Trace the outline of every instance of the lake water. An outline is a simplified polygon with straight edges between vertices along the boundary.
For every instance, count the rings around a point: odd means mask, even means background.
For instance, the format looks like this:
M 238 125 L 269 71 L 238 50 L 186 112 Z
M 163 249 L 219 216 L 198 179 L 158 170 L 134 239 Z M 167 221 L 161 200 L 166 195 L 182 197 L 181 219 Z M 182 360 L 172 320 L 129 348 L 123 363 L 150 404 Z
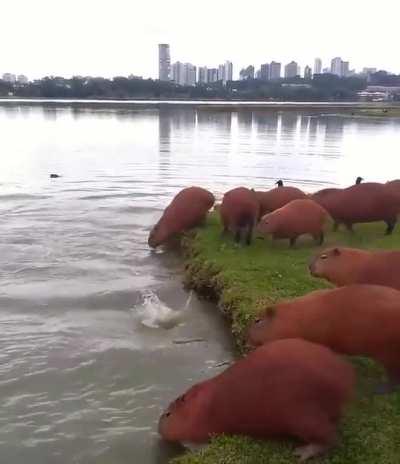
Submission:
M 155 427 L 162 407 L 192 383 L 221 371 L 219 364 L 233 358 L 230 336 L 215 307 L 199 301 L 181 288 L 182 262 L 176 252 L 151 252 L 147 245 L 147 233 L 175 193 L 185 186 L 202 185 L 219 194 L 236 185 L 270 188 L 278 178 L 311 191 L 326 185 L 350 185 L 359 174 L 367 180 L 382 181 L 400 176 L 400 120 L 345 117 L 313 112 L 205 108 L 132 108 L 17 105 L 0 106 L 0 422 L 1 461 L 16 464 L 75 463 L 118 464 L 139 463 L 144 464 L 165 463 L 176 450 L 159 442 Z M 159 326 L 157 318 L 170 311 L 181 311 L 181 324 L 169 329 Z M 204 339 L 187 345 L 174 344 L 177 339 Z M 50 172 L 62 175 L 59 179 L 49 179 Z

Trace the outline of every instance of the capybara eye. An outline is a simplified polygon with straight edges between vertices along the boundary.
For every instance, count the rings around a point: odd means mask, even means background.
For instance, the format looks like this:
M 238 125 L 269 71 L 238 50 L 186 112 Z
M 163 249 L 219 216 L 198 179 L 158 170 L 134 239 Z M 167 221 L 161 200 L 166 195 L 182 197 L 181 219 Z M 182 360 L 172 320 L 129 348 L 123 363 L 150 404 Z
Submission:
M 325 254 L 324 254 L 320 256 L 320 259 L 327 259 L 328 256 Z
M 255 322 L 257 324 L 261 322 L 263 320 L 260 318 L 258 319 L 256 319 Z
M 170 416 L 172 414 L 170 412 L 166 412 L 168 413 L 164 413 L 166 414 L 164 415 L 166 418 Z

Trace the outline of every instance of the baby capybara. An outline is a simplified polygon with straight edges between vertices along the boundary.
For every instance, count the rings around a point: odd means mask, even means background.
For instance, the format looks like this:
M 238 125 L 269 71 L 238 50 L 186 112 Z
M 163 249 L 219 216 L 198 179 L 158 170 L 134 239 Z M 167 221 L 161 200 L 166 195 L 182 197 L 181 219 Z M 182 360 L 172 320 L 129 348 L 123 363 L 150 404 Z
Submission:
M 400 384 L 400 291 L 384 286 L 360 284 L 355 284 L 348 286 L 326 290 L 318 290 L 301 297 L 279 303 L 268 308 L 264 312 L 249 329 L 248 340 L 251 345 L 257 346 L 280 339 L 291 338 L 302 338 L 312 342 L 327 346 L 337 352 L 343 354 L 370 357 L 384 365 L 388 375 L 389 383 L 381 387 L 381 391 L 389 391 Z
M 175 196 L 170 204 L 165 210 L 161 218 L 151 231 L 148 240 L 148 245 L 154 248 L 166 242 L 175 235 L 200 225 L 206 220 L 207 213 L 214 203 L 215 199 L 213 194 L 207 190 L 200 187 L 190 187 L 182 190 Z
M 335 443 L 336 427 L 342 415 L 345 404 L 351 398 L 354 382 L 354 372 L 350 365 L 325 347 L 298 339 L 278 341 L 258 349 L 238 361 L 222 373 L 211 379 L 202 382 L 194 386 L 170 404 L 159 420 L 159 433 L 165 440 L 174 442 L 178 441 L 198 443 L 207 441 L 210 437 L 222 434 L 250 436 L 261 439 L 271 439 L 283 437 L 291 437 L 299 440 L 305 444 L 296 450 L 302 461 L 325 451 Z
M 294 200 L 307 198 L 307 195 L 301 190 L 295 187 L 285 186 L 281 185 L 277 187 L 266 192 L 256 191 L 257 198 L 260 204 L 260 217 L 266 214 L 274 211 L 284 206 Z
M 324 208 L 314 201 L 309 199 L 299 199 L 291 202 L 279 209 L 262 217 L 257 230 L 263 234 L 271 234 L 274 239 L 290 239 L 290 246 L 294 245 L 298 237 L 304 234 L 309 234 L 322 245 L 324 238 L 324 227 L 329 218 L 328 214 Z
M 394 288 L 400 290 L 400 251 L 375 251 L 377 252 L 345 247 L 337 247 L 324 250 L 312 259 L 309 266 L 310 271 L 313 276 L 323 278 L 337 286 L 341 286 L 359 283 L 382 285 Z
M 384 221 L 387 225 L 386 233 L 391 234 L 397 222 L 397 215 L 400 211 L 400 200 L 397 195 L 386 188 L 384 184 L 370 182 L 357 184 L 347 188 L 338 190 L 325 195 L 314 195 L 313 199 L 326 209 L 334 220 L 336 224 L 345 224 L 348 230 L 352 231 L 353 224 L 380 221 Z
M 248 245 L 251 243 L 254 226 L 256 225 L 259 214 L 259 204 L 256 195 L 254 191 L 244 187 L 240 187 L 229 191 L 224 196 L 219 210 L 223 228 L 223 233 L 230 231 L 234 234 L 236 242 L 240 242 L 242 236 L 245 237 L 246 242 Z

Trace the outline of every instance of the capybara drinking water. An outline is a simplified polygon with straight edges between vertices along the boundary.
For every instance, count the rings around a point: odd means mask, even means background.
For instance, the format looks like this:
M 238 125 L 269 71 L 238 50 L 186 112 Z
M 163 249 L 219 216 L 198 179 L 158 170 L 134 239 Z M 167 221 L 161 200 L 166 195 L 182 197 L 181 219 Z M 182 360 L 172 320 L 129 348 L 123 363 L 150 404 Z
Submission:
M 389 383 L 382 387 L 382 391 L 389 391 L 400 384 L 400 291 L 385 286 L 358 284 L 332 289 L 315 291 L 301 297 L 278 303 L 267 309 L 263 313 L 249 329 L 248 338 L 250 344 L 257 346 L 279 339 L 292 338 L 300 338 L 327 346 L 339 353 L 351 355 L 357 355 L 370 357 L 384 365 L 388 375 Z
M 380 221 L 384 221 L 387 225 L 386 234 L 392 233 L 397 221 L 397 215 L 400 211 L 400 200 L 398 196 L 386 188 L 384 184 L 370 182 L 357 184 L 347 188 L 338 190 L 325 195 L 318 194 L 313 196 L 313 199 L 326 209 L 334 220 L 336 224 L 344 224 L 351 231 L 353 224 Z
M 350 365 L 325 347 L 298 339 L 276 341 L 254 351 L 215 377 L 195 385 L 169 405 L 159 419 L 159 432 L 165 440 L 199 443 L 207 441 L 210 437 L 222 434 L 244 435 L 262 439 L 289 437 L 300 440 L 304 445 L 296 450 L 302 461 L 325 451 L 335 443 L 336 426 L 342 415 L 345 404 L 351 398 L 354 381 L 354 372 Z
M 307 198 L 307 195 L 301 190 L 295 187 L 285 186 L 284 187 L 283 183 L 277 187 L 266 192 L 256 191 L 257 198 L 260 204 L 260 217 L 275 210 L 280 208 L 294 200 Z
M 353 248 L 341 247 L 333 247 L 325 250 L 315 256 L 311 261 L 309 268 L 312 275 L 316 277 L 324 278 L 337 286 L 341 286 L 359 283 L 383 285 L 400 290 L 400 251 L 370 251 Z
M 224 232 L 225 233 L 229 230 L 234 234 L 236 243 L 240 241 L 241 236 L 245 236 L 247 245 L 251 243 L 252 235 L 254 226 L 256 225 L 259 214 L 259 204 L 256 195 L 254 191 L 244 187 L 240 187 L 229 191 L 224 196 L 219 210 Z
M 290 246 L 294 245 L 298 237 L 304 234 L 309 234 L 322 245 L 324 238 L 324 226 L 329 218 L 328 214 L 324 208 L 314 201 L 309 199 L 299 199 L 293 201 L 273 212 L 263 216 L 258 226 L 258 230 L 263 234 L 272 234 L 273 239 L 290 239 Z
M 199 225 L 203 223 L 206 218 L 208 210 L 213 206 L 215 199 L 213 194 L 207 190 L 199 187 L 190 187 L 182 190 L 177 194 L 169 205 L 165 210 L 161 218 L 151 231 L 148 240 L 148 245 L 154 248 L 166 242 L 175 235 L 183 232 Z

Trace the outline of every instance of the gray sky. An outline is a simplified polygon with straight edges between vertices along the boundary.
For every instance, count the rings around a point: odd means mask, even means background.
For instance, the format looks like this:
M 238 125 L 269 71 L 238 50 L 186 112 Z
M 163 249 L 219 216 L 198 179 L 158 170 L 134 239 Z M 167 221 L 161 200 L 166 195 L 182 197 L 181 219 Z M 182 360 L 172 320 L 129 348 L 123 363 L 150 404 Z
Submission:
M 294 59 L 302 66 L 313 63 L 315 56 L 321 56 L 325 67 L 333 56 L 339 56 L 350 61 L 350 67 L 358 69 L 369 66 L 400 73 L 399 34 L 400 0 L 337 0 L 333 2 L 326 0 L 249 0 L 242 2 L 231 0 L 139 0 L 5 0 L 1 2 L 0 51 L 0 72 L 24 73 L 33 78 L 49 75 L 97 75 L 108 76 L 134 74 L 146 77 L 158 77 L 157 44 L 162 42 L 171 43 L 171 60 L 189 61 L 196 65 L 214 66 L 228 59 L 234 62 L 234 78 L 241 67 L 275 60 L 286 63 Z

